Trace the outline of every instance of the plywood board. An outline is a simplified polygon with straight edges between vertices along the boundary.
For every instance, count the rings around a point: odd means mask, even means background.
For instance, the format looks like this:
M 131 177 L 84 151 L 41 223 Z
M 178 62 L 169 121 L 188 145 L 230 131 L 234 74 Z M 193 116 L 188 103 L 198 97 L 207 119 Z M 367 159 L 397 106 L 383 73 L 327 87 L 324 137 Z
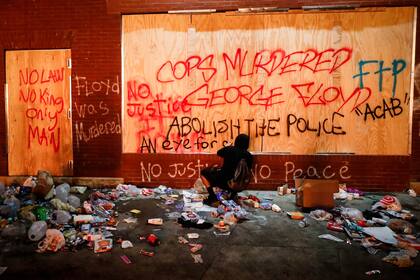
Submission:
M 73 158 L 72 145 L 72 133 L 71 120 L 69 116 L 70 104 L 70 83 L 71 69 L 66 66 L 71 56 L 70 50 L 29 50 L 27 51 L 6 51 L 6 79 L 8 87 L 8 106 L 7 110 L 8 118 L 8 159 L 9 175 L 32 175 L 37 174 L 38 170 L 48 170 L 53 176 L 72 175 L 71 162 Z
M 198 15 L 123 15 L 123 102 L 123 153 L 178 153 L 213 152 L 234 139 L 240 132 L 251 135 L 251 151 L 264 153 L 283 152 L 294 154 L 337 153 L 350 153 L 368 155 L 410 155 L 411 105 L 413 92 L 411 88 L 412 57 L 415 8 L 360 9 L 356 11 L 276 13 L 268 14 L 243 14 L 233 13 Z

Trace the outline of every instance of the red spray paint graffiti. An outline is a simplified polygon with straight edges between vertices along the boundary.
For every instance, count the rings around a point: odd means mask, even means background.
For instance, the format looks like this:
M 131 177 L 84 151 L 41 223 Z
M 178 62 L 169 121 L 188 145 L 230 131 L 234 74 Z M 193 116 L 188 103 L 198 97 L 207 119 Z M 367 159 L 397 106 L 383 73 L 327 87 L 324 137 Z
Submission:
M 27 148 L 30 149 L 35 144 L 40 146 L 51 147 L 56 152 L 60 151 L 61 135 L 61 129 L 59 125 L 59 120 L 64 111 L 64 102 L 63 97 L 58 96 L 51 92 L 49 86 L 58 83 L 63 83 L 64 79 L 64 67 L 49 70 L 41 69 L 31 69 L 27 68 L 19 70 L 19 102 L 27 104 L 27 109 L 23 112 L 28 124 L 27 133 Z

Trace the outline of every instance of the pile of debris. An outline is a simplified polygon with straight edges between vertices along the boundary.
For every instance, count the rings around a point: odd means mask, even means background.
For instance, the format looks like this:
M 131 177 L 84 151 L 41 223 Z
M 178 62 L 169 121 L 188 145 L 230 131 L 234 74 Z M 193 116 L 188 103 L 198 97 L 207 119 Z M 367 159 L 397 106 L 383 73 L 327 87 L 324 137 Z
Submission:
M 153 217 L 146 219 L 149 225 L 160 226 L 169 220 L 174 221 L 184 228 L 205 229 L 212 231 L 216 237 L 229 236 L 236 224 L 251 219 L 255 208 L 281 214 L 286 213 L 273 201 L 273 197 L 267 196 L 260 198 L 254 195 L 238 196 L 233 200 L 229 199 L 229 195 L 221 190 L 216 191 L 218 199 L 218 205 L 206 206 L 203 202 L 207 195 L 206 190 L 201 181 L 197 181 L 192 189 L 178 191 L 162 185 L 155 188 L 140 188 L 134 185 L 122 184 L 112 189 L 87 190 L 85 186 L 71 186 L 66 183 L 55 186 L 52 176 L 47 171 L 40 171 L 37 177 L 29 177 L 22 185 L 14 184 L 7 187 L 0 183 L 0 236 L 4 239 L 28 239 L 36 244 L 36 249 L 38 253 L 65 251 L 75 251 L 87 247 L 95 253 L 109 252 L 118 244 L 123 249 L 136 247 L 135 242 L 121 238 L 119 224 L 137 224 L 141 209 L 132 209 L 126 213 L 118 213 L 118 202 L 124 203 L 129 200 L 154 199 L 161 203 L 156 205 L 166 209 L 165 217 Z M 325 222 L 328 230 L 345 234 L 348 243 L 357 242 L 371 254 L 377 254 L 380 250 L 388 253 L 382 260 L 404 267 L 411 267 L 420 247 L 419 234 L 415 235 L 413 224 L 417 219 L 409 211 L 404 210 L 396 197 L 387 195 L 374 203 L 370 209 L 363 212 L 355 208 L 335 207 L 330 212 L 320 209 L 310 212 L 309 216 L 318 222 Z M 202 263 L 203 259 L 200 253 L 204 245 L 199 241 L 200 233 L 193 232 L 183 236 L 178 236 L 178 242 L 189 250 L 194 263 Z M 138 250 L 141 255 L 150 257 L 154 256 L 161 241 L 158 234 L 151 233 L 137 236 L 137 240 L 147 244 Z M 342 200 L 363 199 L 364 193 L 354 189 L 342 187 L 333 197 Z M 299 226 L 303 228 L 309 226 L 308 215 L 298 211 L 286 212 L 291 219 L 299 220 Z M 284 185 L 278 188 L 278 194 L 282 196 L 297 193 L 296 189 Z M 323 234 L 318 237 L 343 242 L 343 238 L 330 234 Z M 122 255 L 121 260 L 128 264 L 133 263 L 126 255 Z
M 419 234 L 415 234 L 413 225 L 417 220 L 415 216 L 409 211 L 403 209 L 398 199 L 394 196 L 386 195 L 379 200 L 374 202 L 371 209 L 363 211 L 355 208 L 341 207 L 343 206 L 333 208 L 330 212 L 320 209 L 310 212 L 309 216 L 318 221 L 325 221 L 327 230 L 338 232 L 342 232 L 346 234 L 347 243 L 355 242 L 359 242 L 364 249 L 370 254 L 375 255 L 381 250 L 388 253 L 382 260 L 396 265 L 400 267 L 410 267 L 415 263 L 411 260 L 416 257 L 420 248 Z M 318 237 L 344 243 L 344 240 L 331 234 L 323 234 Z M 348 199 L 342 190 L 336 198 L 341 199 Z
M 232 200 L 227 200 L 220 194 L 220 205 L 216 208 L 202 204 L 207 195 L 193 188 L 179 192 L 162 185 L 155 188 L 140 188 L 134 185 L 122 184 L 113 189 L 102 189 L 86 191 L 88 187 L 80 186 L 71 186 L 66 183 L 55 186 L 53 178 L 47 171 L 40 171 L 36 177 L 29 177 L 22 185 L 16 184 L 9 186 L 0 185 L 0 236 L 4 239 L 28 239 L 33 242 L 37 242 L 36 251 L 40 253 L 64 251 L 75 251 L 87 247 L 95 253 L 109 252 L 118 243 L 123 249 L 133 247 L 133 241 L 122 239 L 119 235 L 119 223 L 136 224 L 141 210 L 133 209 L 126 213 L 118 213 L 117 208 L 117 202 L 132 200 L 152 198 L 160 201 L 162 206 L 167 209 L 166 218 L 170 220 L 175 220 L 184 228 L 213 229 L 215 236 L 229 235 L 233 226 L 239 221 L 247 219 L 247 211 Z M 149 249 L 141 248 L 140 254 L 146 256 L 154 256 L 156 252 L 154 248 L 160 244 L 160 238 L 154 234 L 138 236 L 138 239 L 150 245 Z M 202 263 L 201 255 L 197 253 L 204 246 L 197 242 L 185 241 L 185 237 L 179 236 L 180 243 L 188 244 L 195 263 Z M 250 197 L 242 200 L 246 203 L 257 203 L 262 207 L 268 207 L 266 203 L 262 202 L 257 197 Z M 164 218 L 148 218 L 147 224 L 158 226 L 164 223 Z M 124 255 L 120 258 L 127 264 L 132 261 Z M 189 234 L 188 239 L 198 238 L 199 234 L 193 235 Z M 210 218 L 198 214 L 208 212 Z M 168 207 L 173 207 L 175 211 L 170 212 Z

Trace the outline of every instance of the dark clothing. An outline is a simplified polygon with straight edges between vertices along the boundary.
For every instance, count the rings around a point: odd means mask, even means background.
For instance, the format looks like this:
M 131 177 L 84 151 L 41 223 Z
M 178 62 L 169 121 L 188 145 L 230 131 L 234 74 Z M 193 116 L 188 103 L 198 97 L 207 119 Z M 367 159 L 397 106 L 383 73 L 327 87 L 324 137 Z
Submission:
M 217 155 L 223 158 L 223 163 L 222 167 L 207 167 L 201 171 L 201 175 L 205 177 L 210 183 L 210 187 L 208 188 L 210 199 L 214 199 L 215 195 L 212 187 L 218 187 L 230 191 L 234 197 L 237 193 L 228 187 L 228 181 L 234 177 L 235 170 L 239 163 L 241 159 L 245 159 L 249 168 L 252 168 L 253 159 L 251 154 L 247 150 L 241 149 L 235 146 L 227 146 L 229 147 L 224 147 L 218 150 Z
M 224 147 L 218 150 L 217 155 L 223 158 L 223 164 L 220 171 L 220 175 L 223 183 L 227 185 L 227 181 L 233 178 L 236 169 L 241 159 L 245 159 L 249 168 L 252 169 L 252 155 L 246 150 L 239 149 L 235 146 L 227 146 L 229 147 Z

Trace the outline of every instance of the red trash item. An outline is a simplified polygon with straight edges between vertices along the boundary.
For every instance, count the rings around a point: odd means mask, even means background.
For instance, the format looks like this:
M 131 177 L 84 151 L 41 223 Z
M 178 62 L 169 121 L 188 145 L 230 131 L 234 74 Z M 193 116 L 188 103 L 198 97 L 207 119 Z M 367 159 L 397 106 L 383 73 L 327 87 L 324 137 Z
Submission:
M 359 220 L 358 222 L 357 220 L 357 225 L 361 226 L 362 227 L 367 227 L 367 222 L 363 220 Z
M 292 212 L 287 212 L 287 214 L 291 219 L 296 220 L 303 220 L 305 217 L 303 213 L 296 211 Z
M 254 200 L 252 201 L 260 202 L 260 199 L 257 197 L 253 195 L 249 195 L 248 198 L 249 199 Z
M 384 196 L 380 201 L 381 203 L 385 205 L 389 205 L 395 203 L 396 199 L 395 201 L 395 197 L 388 195 Z
M 123 255 L 119 257 L 123 260 L 123 262 L 127 264 L 131 264 L 132 263 L 130 259 L 125 255 Z
M 333 231 L 342 232 L 343 230 L 343 226 L 334 222 L 331 221 L 327 223 L 327 227 L 328 229 Z
M 143 249 L 141 249 L 140 251 L 140 255 L 141 254 L 145 256 L 153 257 L 154 256 L 154 252 L 150 252 Z
M 146 239 L 149 244 L 153 246 L 156 246 L 160 244 L 159 238 L 155 235 L 153 234 L 149 234 Z

